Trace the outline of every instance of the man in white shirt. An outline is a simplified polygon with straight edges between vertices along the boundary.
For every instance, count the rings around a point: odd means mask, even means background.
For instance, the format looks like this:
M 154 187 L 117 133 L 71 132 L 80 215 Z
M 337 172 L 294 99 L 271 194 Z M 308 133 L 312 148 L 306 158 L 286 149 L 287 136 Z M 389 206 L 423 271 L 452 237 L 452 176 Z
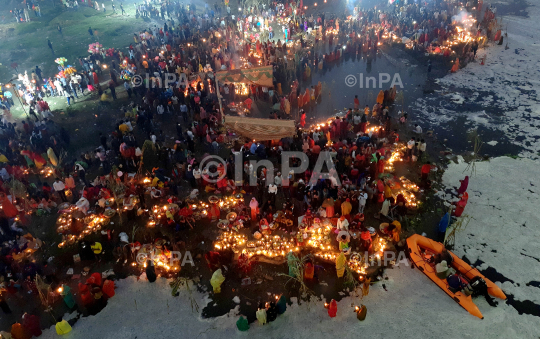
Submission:
M 418 146 L 419 153 L 419 157 L 420 159 L 425 151 L 426 151 L 427 145 L 424 139 L 421 139 Z
M 358 213 L 361 214 L 363 214 L 364 210 L 368 197 L 367 193 L 362 191 L 359 195 L 358 197 L 359 205 L 359 209 Z
M 58 178 L 56 178 L 54 184 L 53 182 L 53 187 L 54 189 L 59 195 L 62 201 L 65 202 L 67 201 L 65 193 L 65 184 Z
M 164 108 L 162 104 L 159 104 L 156 109 L 158 114 L 161 115 L 164 113 Z
M 282 183 L 282 177 L 280 172 L 277 172 L 277 174 L 274 179 L 274 184 L 279 187 L 281 187 Z
M 282 188 L 283 182 L 283 178 L 281 172 L 277 172 L 277 173 L 274 179 L 274 183 L 278 188 L 278 192 L 282 193 L 283 192 Z
M 415 127 L 413 131 L 418 134 L 422 134 L 422 128 L 417 124 L 415 124 Z
M 361 118 L 359 114 L 356 114 L 353 119 L 354 125 L 356 125 L 360 124 L 361 120 Z
M 337 228 L 341 230 L 342 231 L 348 231 L 349 223 L 345 216 L 341 216 L 339 220 L 338 218 L 337 224 Z
M 268 199 L 270 204 L 275 207 L 275 203 L 277 194 L 278 188 L 275 183 L 271 183 L 269 186 L 268 191 L 269 195 L 269 199 Z
M 63 86 L 62 85 L 58 79 L 57 79 L 53 82 L 59 96 L 63 96 L 64 94 Z
M 415 139 L 413 136 L 407 143 L 407 159 L 410 160 L 412 156 L 413 149 L 415 145 Z

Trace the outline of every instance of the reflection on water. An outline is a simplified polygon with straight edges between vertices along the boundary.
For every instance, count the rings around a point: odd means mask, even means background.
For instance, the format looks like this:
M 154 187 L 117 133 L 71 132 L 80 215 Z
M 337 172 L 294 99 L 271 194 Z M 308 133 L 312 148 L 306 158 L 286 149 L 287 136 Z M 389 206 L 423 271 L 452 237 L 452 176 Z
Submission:
M 353 106 L 354 95 L 358 95 L 361 109 L 367 104 L 371 107 L 375 104 L 377 95 L 381 89 L 384 90 L 389 88 L 392 81 L 403 84 L 403 88 L 397 85 L 398 92 L 403 91 L 405 99 L 405 105 L 411 104 L 417 98 L 421 96 L 426 77 L 426 72 L 424 67 L 410 64 L 410 62 L 402 59 L 398 60 L 383 52 L 379 52 L 376 56 L 368 56 L 364 54 L 344 55 L 340 61 L 329 63 L 327 69 L 319 70 L 313 65 L 309 65 L 312 69 L 312 75 L 310 79 L 300 82 L 301 87 L 305 92 L 305 88 L 316 84 L 320 81 L 323 86 L 320 103 L 311 107 L 307 112 L 308 119 L 314 118 L 307 121 L 321 120 L 331 116 L 335 110 L 340 111 Z M 369 77 L 374 77 L 375 79 L 365 81 Z M 381 79 L 385 83 L 379 83 Z

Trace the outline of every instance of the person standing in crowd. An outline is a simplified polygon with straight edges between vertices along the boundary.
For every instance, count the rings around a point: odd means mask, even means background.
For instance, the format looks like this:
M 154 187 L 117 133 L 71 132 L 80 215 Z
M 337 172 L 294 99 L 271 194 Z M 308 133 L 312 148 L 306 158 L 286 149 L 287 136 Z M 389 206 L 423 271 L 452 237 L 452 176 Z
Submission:
M 414 149 L 416 143 L 414 137 L 412 137 L 407 143 L 407 150 L 406 157 L 407 161 L 411 161 L 412 159 L 413 151 L 413 147 Z
M 53 47 L 51 42 L 49 38 L 47 41 L 48 46 L 50 49 L 54 57 L 54 55 L 55 55 Z
M 67 201 L 65 193 L 65 184 L 58 178 L 56 178 L 54 183 L 53 184 L 54 191 L 57 192 L 63 202 L 65 202 Z

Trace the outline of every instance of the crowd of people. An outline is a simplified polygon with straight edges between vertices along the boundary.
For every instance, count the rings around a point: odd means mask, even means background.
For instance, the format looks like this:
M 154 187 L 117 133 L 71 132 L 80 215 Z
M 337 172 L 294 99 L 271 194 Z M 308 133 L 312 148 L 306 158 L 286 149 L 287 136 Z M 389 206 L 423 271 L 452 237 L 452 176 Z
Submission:
M 335 219 L 339 245 L 350 242 L 367 251 L 372 250 L 372 239 L 377 234 L 388 237 L 395 246 L 403 246 L 401 224 L 408 212 L 408 200 L 401 194 L 395 194 L 386 175 L 388 162 L 400 141 L 397 123 L 406 124 L 407 115 L 392 116 L 396 87 L 381 91 L 374 102 L 361 103 L 356 96 L 348 110 L 324 124 L 310 126 L 305 123 L 311 106 L 319 100 L 321 84 L 311 86 L 311 72 L 324 72 L 346 54 L 376 54 L 380 45 L 389 35 L 410 36 L 416 48 L 425 49 L 432 44 L 441 44 L 458 30 L 450 19 L 460 8 L 446 2 L 388 6 L 384 11 L 358 8 L 345 15 L 307 15 L 297 3 L 277 2 L 244 8 L 233 15 L 228 4 L 209 6 L 198 12 L 195 5 L 185 6 L 175 0 L 158 3 L 146 2 L 135 7 L 137 15 L 163 21 L 135 34 L 127 52 L 98 50 L 87 57 L 79 58 L 76 72 L 68 72 L 62 63 L 56 75 L 45 76 L 37 65 L 29 74 L 19 75 L 19 85 L 1 84 L 1 106 L 4 112 L 0 126 L 2 200 L 0 273 L 5 291 L 16 293 L 24 286 L 34 294 L 33 279 L 38 272 L 53 282 L 55 273 L 50 262 L 34 263 L 14 259 L 36 242 L 26 231 L 31 215 L 47 214 L 64 202 L 72 203 L 85 214 L 91 209 L 103 210 L 116 191 L 122 191 L 128 206 L 136 196 L 142 208 L 166 202 L 179 204 L 178 211 L 166 223 L 172 233 L 184 232 L 195 225 L 185 199 L 214 194 L 247 194 L 239 215 L 250 221 L 251 232 L 266 232 L 269 224 L 275 223 L 288 233 L 299 235 L 297 243 L 302 244 L 301 231 L 318 218 Z M 80 96 L 95 93 L 104 107 L 111 101 L 124 100 L 113 130 L 99 133 L 99 146 L 76 157 L 65 154 L 70 141 L 69 132 L 57 124 L 47 101 L 49 97 L 65 97 L 69 105 Z M 222 125 L 223 114 L 230 103 L 242 102 L 250 107 L 253 101 L 271 104 L 280 103 L 279 114 L 272 112 L 270 118 L 292 118 L 291 111 L 298 109 L 297 129 L 293 136 L 272 141 L 246 140 Z M 236 163 L 235 155 L 242 153 L 244 161 L 268 159 L 278 165 L 284 151 L 301 151 L 307 155 L 310 164 L 304 173 L 278 173 L 270 180 L 266 169 Z M 216 88 L 214 71 L 230 71 L 259 66 L 273 66 L 273 86 L 222 83 Z M 402 143 L 404 160 L 424 162 L 427 146 L 425 133 L 416 125 L 408 142 Z M 330 179 L 317 179 L 321 173 L 313 173 L 320 152 L 330 152 L 335 168 L 330 170 Z M 226 154 L 226 167 L 201 166 L 202 154 Z M 19 123 L 13 120 L 10 110 L 15 103 L 12 96 L 18 96 L 29 115 Z M 126 236 L 114 240 L 115 255 L 127 262 Z M 40 13 L 39 6 L 28 0 L 22 14 L 15 10 L 17 22 L 28 21 L 28 9 Z M 428 161 L 421 170 L 422 187 L 429 189 L 431 165 Z M 130 208 L 126 213 L 129 221 L 141 216 Z M 463 53 L 476 52 L 477 46 L 473 43 L 464 47 Z M 243 180 L 236 182 L 236 166 L 242 166 Z M 141 171 L 149 178 L 151 184 L 140 184 Z M 169 73 L 178 75 L 173 82 L 164 87 Z M 134 76 L 145 76 L 142 85 L 133 83 Z M 173 142 L 166 136 L 171 126 L 175 126 Z M 83 4 L 99 9 L 98 2 L 87 0 Z M 125 98 L 119 98 L 116 92 L 119 86 L 125 90 Z M 216 173 L 224 174 L 220 181 L 212 183 Z M 5 301 L 0 294 L 0 305 L 6 313 Z M 297 81 L 291 81 L 288 75 L 291 69 Z M 94 37 L 94 30 L 89 26 L 88 34 Z M 281 89 L 293 87 L 291 94 Z M 257 186 L 248 185 L 255 179 Z
M 14 18 L 17 23 L 27 22 L 31 21 L 30 13 L 34 13 L 35 17 L 41 17 L 41 9 L 38 1 L 32 0 L 27 1 L 23 2 L 23 8 L 15 8 L 10 11 Z

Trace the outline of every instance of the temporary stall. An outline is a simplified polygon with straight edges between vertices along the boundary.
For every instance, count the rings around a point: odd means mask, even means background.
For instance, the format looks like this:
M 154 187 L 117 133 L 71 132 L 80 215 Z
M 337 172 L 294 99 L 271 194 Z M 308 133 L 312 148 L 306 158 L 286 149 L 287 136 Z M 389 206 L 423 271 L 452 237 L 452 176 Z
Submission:
M 274 140 L 293 136 L 296 132 L 294 120 L 283 120 L 269 119 L 253 118 L 230 116 L 225 116 L 225 126 L 234 130 L 241 135 L 253 139 L 262 141 L 265 140 Z
M 236 83 L 253 84 L 268 87 L 273 87 L 273 66 L 262 66 L 260 67 L 256 67 L 245 69 L 238 69 L 234 70 L 222 71 L 216 73 L 216 80 L 222 83 Z

